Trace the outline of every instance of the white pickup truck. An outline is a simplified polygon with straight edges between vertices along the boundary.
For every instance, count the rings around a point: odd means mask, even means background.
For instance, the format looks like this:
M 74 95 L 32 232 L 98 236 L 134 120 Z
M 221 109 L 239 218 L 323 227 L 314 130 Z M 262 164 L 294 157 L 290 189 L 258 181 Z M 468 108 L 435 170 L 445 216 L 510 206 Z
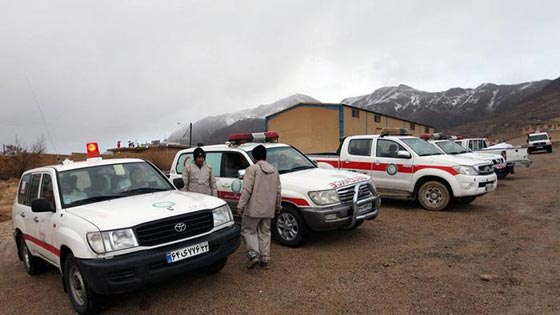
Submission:
M 324 167 L 327 165 L 332 168 L 348 170 L 371 175 L 379 192 L 382 197 L 416 199 L 420 202 L 421 206 L 427 210 L 443 210 L 454 200 L 460 203 L 469 203 L 478 197 L 495 190 L 497 186 L 497 177 L 490 163 L 461 157 L 446 155 L 424 140 L 409 136 L 362 135 L 345 137 L 336 155 L 322 154 L 309 156 Z
M 467 138 L 463 139 L 457 139 L 455 142 L 468 149 L 485 153 L 501 154 L 506 160 L 506 164 L 510 174 L 515 174 L 515 166 L 520 166 L 529 167 L 532 163 L 528 157 L 528 152 L 527 148 L 519 147 L 515 147 L 505 144 L 501 145 L 489 146 L 486 138 Z
M 539 132 L 537 133 L 532 133 L 527 136 L 528 153 L 530 154 L 533 152 L 538 151 L 545 150 L 549 153 L 553 152 L 552 151 L 552 144 L 551 140 L 552 140 L 546 132 Z
M 101 160 L 96 144 L 89 143 L 88 149 L 89 160 L 82 162 L 66 161 L 62 164 L 42 167 L 27 171 L 22 175 L 12 213 L 14 232 L 19 257 L 29 275 L 35 275 L 43 271 L 47 263 L 56 267 L 62 276 L 63 287 L 76 311 L 81 314 L 94 314 L 99 308 L 99 295 L 116 294 L 143 287 L 152 282 L 172 278 L 188 271 L 198 269 L 208 273 L 218 272 L 226 265 L 227 257 L 240 246 L 240 229 L 234 222 L 230 208 L 224 201 L 214 197 L 180 191 L 153 165 L 140 159 L 119 159 Z M 28 285 L 39 285 L 39 281 Z
M 440 150 L 446 154 L 453 155 L 487 161 L 493 165 L 494 171 L 499 178 L 505 178 L 509 173 L 509 169 L 506 164 L 505 160 L 502 155 L 491 153 L 486 153 L 482 151 L 475 152 L 471 151 L 456 143 L 452 140 L 429 140 L 427 141 L 437 146 Z
M 277 168 L 280 174 L 282 201 L 282 210 L 272 221 L 272 236 L 283 245 L 291 247 L 301 246 L 307 242 L 311 229 L 315 231 L 356 228 L 366 220 L 372 220 L 377 217 L 381 201 L 370 177 L 366 175 L 339 171 L 320 169 L 300 151 L 287 144 L 276 143 L 278 136 L 277 132 L 232 134 L 226 144 L 202 146 L 206 153 L 206 161 L 211 167 L 217 181 L 218 195 L 235 209 L 239 200 L 242 189 L 242 179 L 245 169 L 254 163 L 252 156 L 252 149 L 261 143 L 267 148 L 267 161 Z M 170 171 L 170 177 L 178 188 L 183 185 L 181 176 L 186 163 L 192 163 L 194 147 L 177 152 Z

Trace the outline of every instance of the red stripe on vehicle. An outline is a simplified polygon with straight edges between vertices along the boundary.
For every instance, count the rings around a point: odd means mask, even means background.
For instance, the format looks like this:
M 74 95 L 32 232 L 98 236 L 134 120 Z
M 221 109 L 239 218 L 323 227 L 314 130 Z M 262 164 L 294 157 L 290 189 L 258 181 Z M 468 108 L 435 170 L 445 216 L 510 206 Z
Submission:
M 55 247 L 47 243 L 33 237 L 27 234 L 24 234 L 24 239 L 33 243 L 40 247 L 41 247 L 52 253 L 57 256 L 60 256 L 60 250 L 59 250 Z
M 391 163 L 379 163 L 379 164 L 367 162 L 343 162 L 323 160 L 317 160 L 317 162 L 322 162 L 327 163 L 335 167 L 345 169 L 353 169 L 371 171 L 381 171 L 385 172 L 387 167 Z M 437 169 L 448 172 L 452 175 L 458 175 L 457 171 L 451 167 L 445 166 L 425 165 L 407 166 L 400 164 L 396 164 L 399 173 L 405 173 L 410 174 L 414 173 L 423 169 Z M 337 166 L 341 163 L 341 167 Z
M 309 206 L 309 204 L 305 199 L 288 197 L 282 197 L 282 200 L 288 202 L 290 202 L 298 206 Z
M 235 200 L 239 200 L 241 194 L 239 193 L 235 193 L 227 191 L 218 191 L 218 197 L 224 199 Z

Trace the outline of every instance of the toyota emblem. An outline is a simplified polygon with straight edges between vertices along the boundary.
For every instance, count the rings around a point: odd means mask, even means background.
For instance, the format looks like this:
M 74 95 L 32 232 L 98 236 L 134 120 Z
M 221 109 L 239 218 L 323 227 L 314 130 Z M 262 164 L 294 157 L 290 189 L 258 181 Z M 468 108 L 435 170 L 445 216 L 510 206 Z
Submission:
M 181 222 L 181 223 L 176 224 L 174 227 L 175 231 L 178 232 L 182 232 L 186 230 L 187 226 L 186 224 Z

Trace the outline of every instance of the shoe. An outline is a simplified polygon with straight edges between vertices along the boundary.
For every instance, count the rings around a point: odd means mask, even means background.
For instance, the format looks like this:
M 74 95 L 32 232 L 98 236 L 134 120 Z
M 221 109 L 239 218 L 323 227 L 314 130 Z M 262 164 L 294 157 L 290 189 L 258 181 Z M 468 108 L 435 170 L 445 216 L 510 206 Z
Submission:
M 258 257 L 254 257 L 250 259 L 248 264 L 247 265 L 247 269 L 252 269 L 259 263 L 259 259 Z
M 270 269 L 270 262 L 268 261 L 261 261 L 260 263 L 260 267 L 263 269 L 267 270 Z

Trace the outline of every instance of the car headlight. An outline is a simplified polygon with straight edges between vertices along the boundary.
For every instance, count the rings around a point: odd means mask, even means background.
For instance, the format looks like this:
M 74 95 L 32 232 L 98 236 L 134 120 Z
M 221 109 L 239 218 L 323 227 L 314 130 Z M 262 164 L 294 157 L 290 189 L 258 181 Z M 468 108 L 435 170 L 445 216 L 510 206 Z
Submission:
M 332 189 L 329 190 L 315 191 L 308 192 L 309 196 L 315 204 L 320 205 L 326 205 L 338 203 L 340 202 L 340 199 L 338 194 L 336 190 Z
M 454 169 L 460 174 L 464 175 L 468 175 L 473 176 L 478 175 L 478 171 L 473 167 L 471 166 L 460 165 L 456 166 L 453 166 L 453 170 Z
M 222 206 L 213 210 L 214 227 L 231 222 L 233 220 L 233 216 L 229 207 L 226 203 L 225 205 Z
M 95 232 L 87 233 L 87 239 L 92 250 L 97 253 L 100 254 L 106 253 L 114 251 L 126 249 L 138 246 L 138 243 L 135 235 L 132 229 L 122 229 L 118 230 L 106 231 L 99 232 Z

